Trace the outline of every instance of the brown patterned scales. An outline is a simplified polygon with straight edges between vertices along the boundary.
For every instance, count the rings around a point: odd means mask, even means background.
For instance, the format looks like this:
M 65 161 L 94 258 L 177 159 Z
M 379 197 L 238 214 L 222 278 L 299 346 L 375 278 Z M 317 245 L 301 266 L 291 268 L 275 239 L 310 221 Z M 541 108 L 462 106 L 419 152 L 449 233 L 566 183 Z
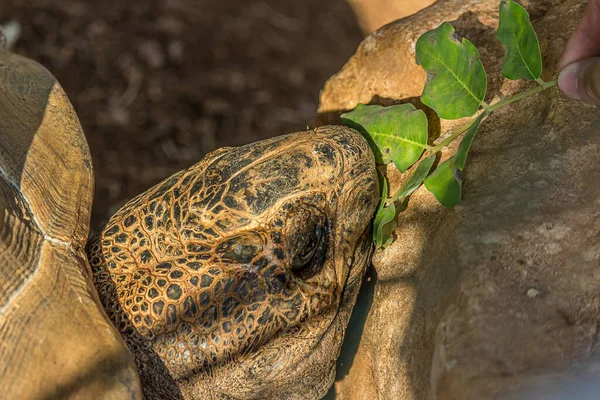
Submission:
M 191 168 L 178 173 L 127 203 L 88 245 L 89 265 L 84 250 L 88 229 L 94 179 L 87 145 L 71 106 L 54 78 L 37 63 L 0 51 L 0 313 L 0 398 L 44 398 L 119 399 L 142 398 L 138 373 L 147 399 L 316 399 L 325 395 L 335 376 L 335 363 L 354 302 L 372 251 L 370 222 L 378 200 L 377 179 L 372 152 L 359 133 L 344 127 L 329 127 L 283 136 L 241 147 L 216 150 Z
M 241 147 L 217 150 L 189 169 L 178 173 L 129 202 L 113 216 L 97 238 L 91 241 L 88 249 L 94 280 L 107 313 L 123 335 L 137 362 L 146 396 L 152 398 L 318 399 L 326 393 L 335 376 L 335 364 L 349 317 L 372 250 L 370 222 L 378 200 L 377 177 L 372 153 L 364 139 L 356 132 L 344 127 L 324 127 L 316 130 L 287 135 Z

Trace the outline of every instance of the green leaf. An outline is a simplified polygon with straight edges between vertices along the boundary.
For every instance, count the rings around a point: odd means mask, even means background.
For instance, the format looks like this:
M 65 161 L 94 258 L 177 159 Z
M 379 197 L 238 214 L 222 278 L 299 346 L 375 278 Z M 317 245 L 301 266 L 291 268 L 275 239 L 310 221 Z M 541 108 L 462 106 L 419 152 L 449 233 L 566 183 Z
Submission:
M 508 0 L 502 0 L 500 6 L 500 19 L 499 26 L 496 37 L 504 46 L 505 50 L 505 55 L 502 67 L 502 73 L 506 78 L 514 80 L 519 79 L 523 79 L 536 80 L 540 78 L 542 70 L 542 59 L 538 39 L 529 18 L 527 11 L 516 2 Z
M 380 201 L 378 207 L 377 212 L 384 208 L 389 192 L 389 188 L 387 180 L 383 174 L 378 170 L 377 169 L 377 173 L 381 190 L 381 194 Z
M 457 151 L 453 157 L 456 157 L 456 165 L 461 172 L 463 170 L 465 165 L 468 153 L 475 135 L 482 120 L 488 115 L 484 112 L 476 118 L 471 125 L 465 134 L 458 147 Z
M 463 138 L 455 154 L 443 163 L 438 166 L 435 171 L 424 180 L 424 184 L 429 191 L 435 196 L 440 203 L 446 207 L 452 207 L 460 204 L 462 193 L 462 172 L 464 168 L 469 150 L 476 132 L 482 120 L 486 115 L 485 111 L 476 119 L 475 119 Z
M 411 104 L 404 104 L 385 107 L 377 105 L 365 105 L 359 104 L 353 111 L 341 115 L 342 123 L 357 130 L 363 134 L 371 146 L 378 163 L 386 164 L 393 162 L 400 171 L 404 172 L 418 160 L 427 144 L 428 132 L 427 118 L 423 110 L 418 110 Z
M 385 247 L 391 243 L 392 239 L 392 233 L 398 224 L 395 222 L 396 212 L 395 206 L 392 202 L 387 208 L 385 204 L 388 194 L 388 186 L 387 181 L 383 175 L 378 171 L 378 173 L 382 190 L 380 203 L 373 222 L 373 239 L 377 248 Z
M 374 240 L 377 248 L 386 247 L 391 244 L 392 238 L 392 234 L 397 225 L 395 219 L 396 215 L 396 211 L 394 203 L 392 203 L 376 214 L 374 221 Z
M 461 200 L 461 192 L 462 184 L 460 172 L 456 167 L 454 157 L 452 157 L 438 166 L 435 171 L 424 180 L 424 184 L 429 191 L 434 194 L 434 195 L 439 202 L 446 207 L 452 207 L 458 205 Z
M 465 38 L 460 38 L 449 23 L 445 22 L 437 28 L 422 35 L 418 40 L 416 46 L 416 55 L 417 63 L 423 66 L 427 74 L 427 81 L 421 97 L 422 102 L 436 111 L 441 118 L 448 119 L 456 119 L 474 115 L 485 98 L 487 87 L 487 82 L 485 70 L 479 58 L 479 53 L 475 46 Z
M 435 155 L 431 155 L 431 156 L 425 159 L 420 162 L 415 170 L 408 180 L 404 183 L 397 193 L 394 195 L 393 200 L 396 201 L 401 200 L 409 196 L 420 186 L 423 181 L 427 176 L 432 166 L 435 161 L 436 157 Z

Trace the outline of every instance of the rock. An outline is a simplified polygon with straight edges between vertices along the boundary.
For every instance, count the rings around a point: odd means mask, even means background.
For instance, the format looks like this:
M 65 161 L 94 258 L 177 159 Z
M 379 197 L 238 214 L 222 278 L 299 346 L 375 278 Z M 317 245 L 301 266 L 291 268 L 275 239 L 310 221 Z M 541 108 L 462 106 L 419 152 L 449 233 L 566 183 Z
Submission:
M 372 32 L 386 24 L 413 14 L 432 4 L 436 0 L 348 0 L 355 12 L 362 30 L 367 34 Z
M 598 387 L 599 370 L 600 260 L 600 111 L 594 107 L 567 98 L 554 88 L 497 111 L 484 121 L 474 141 L 464 174 L 463 201 L 457 208 L 445 209 L 423 188 L 416 191 L 407 210 L 400 216 L 394 244 L 374 256 L 371 278 L 363 287 L 338 367 L 335 389 L 338 399 L 503 399 L 578 398 L 576 388 Z M 418 100 L 426 76 L 414 60 L 414 43 L 421 34 L 446 20 L 453 21 L 459 34 L 468 38 L 478 47 L 488 74 L 488 102 L 533 86 L 529 82 L 504 80 L 499 73 L 504 50 L 494 39 L 499 1 L 447 1 L 441 1 L 415 15 L 386 26 L 367 37 L 341 71 L 327 82 L 320 98 L 321 121 L 335 122 L 338 114 L 361 103 L 390 104 Z M 567 40 L 584 12 L 585 2 L 555 0 L 526 2 L 540 41 L 545 67 L 542 78 L 547 81 L 557 77 L 556 65 Z M 465 121 L 434 121 L 443 133 Z M 391 185 L 397 188 L 403 177 L 388 168 Z

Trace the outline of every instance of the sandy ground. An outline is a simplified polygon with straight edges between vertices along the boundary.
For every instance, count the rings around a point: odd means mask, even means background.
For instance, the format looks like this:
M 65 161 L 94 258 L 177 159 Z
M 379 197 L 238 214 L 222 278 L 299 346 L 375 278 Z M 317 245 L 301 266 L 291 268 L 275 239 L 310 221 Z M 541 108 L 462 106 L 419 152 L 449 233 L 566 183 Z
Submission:
M 337 71 L 354 51 L 362 36 L 351 8 L 344 0 L 221 0 L 217 2 L 202 0 L 142 0 L 114 1 L 44 0 L 10 0 L 0 3 L 0 25 L 12 20 L 19 23 L 22 33 L 12 50 L 44 64 L 61 82 L 79 115 L 92 153 L 96 177 L 96 187 L 91 229 L 96 229 L 126 201 L 173 173 L 198 161 L 208 152 L 218 147 L 242 144 L 306 128 L 315 114 L 319 91 L 328 77 Z

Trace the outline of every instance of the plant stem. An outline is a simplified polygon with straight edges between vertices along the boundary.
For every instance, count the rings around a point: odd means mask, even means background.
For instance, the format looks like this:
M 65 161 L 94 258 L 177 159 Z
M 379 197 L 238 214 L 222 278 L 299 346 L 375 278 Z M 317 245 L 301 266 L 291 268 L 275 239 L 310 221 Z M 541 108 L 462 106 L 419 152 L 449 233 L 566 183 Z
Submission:
M 551 87 L 555 86 L 558 82 L 556 80 L 548 82 L 544 82 L 538 86 L 534 88 L 524 91 L 491 105 L 486 111 L 491 112 L 514 102 L 526 97 L 542 91 Z
M 426 156 L 434 154 L 440 151 L 454 140 L 460 135 L 469 129 L 474 122 L 475 122 L 476 118 L 474 118 L 462 127 L 456 131 L 452 133 L 445 139 L 437 145 L 429 150 Z M 488 113 L 488 110 L 483 112 Z
M 557 81 L 544 82 L 540 79 L 535 80 L 540 84 L 540 86 L 527 90 L 493 104 L 481 103 L 484 107 L 482 119 L 484 118 L 492 112 L 498 109 L 521 99 L 557 85 Z M 466 124 L 456 131 L 451 133 L 450 135 L 436 146 L 424 145 L 426 152 L 423 159 L 419 163 L 423 161 L 426 158 L 440 151 L 449 144 L 466 131 L 473 125 L 477 118 L 473 118 Z M 385 201 L 385 206 L 388 206 L 392 203 L 401 199 L 399 196 L 403 190 L 402 186 L 394 195 Z
M 551 87 L 556 86 L 557 82 L 556 80 L 548 82 L 545 82 L 540 79 L 538 79 L 539 86 L 519 93 L 515 95 L 485 107 L 484 113 L 488 114 L 498 109 L 521 99 L 542 91 Z M 426 148 L 428 155 L 434 154 L 441 150 L 446 146 L 471 127 L 476 118 L 475 118 L 455 132 L 451 133 L 448 137 L 437 145 L 433 147 Z

